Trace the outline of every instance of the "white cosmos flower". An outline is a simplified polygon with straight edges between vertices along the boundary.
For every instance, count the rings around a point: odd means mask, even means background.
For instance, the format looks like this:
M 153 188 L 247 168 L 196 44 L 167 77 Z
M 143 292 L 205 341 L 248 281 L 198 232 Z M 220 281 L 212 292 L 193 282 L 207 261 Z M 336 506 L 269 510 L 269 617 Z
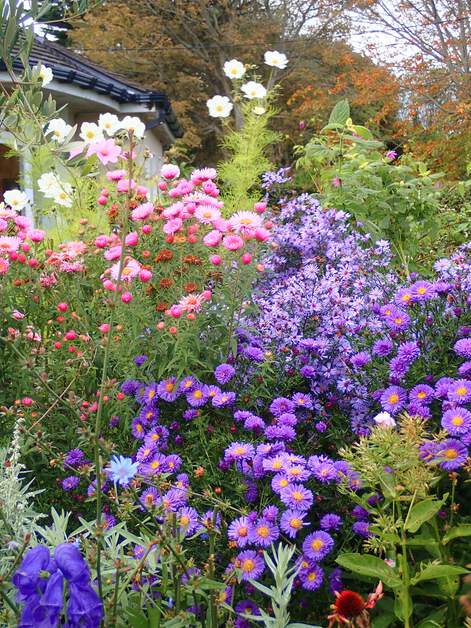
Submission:
M 6 205 L 10 206 L 12 210 L 19 212 L 25 207 L 28 202 L 28 198 L 26 194 L 17 189 L 12 190 L 4 192 L 4 200 Z
M 392 416 L 387 412 L 382 412 L 377 415 L 373 419 L 376 424 L 382 427 L 388 428 L 392 428 L 396 426 L 396 422 Z
M 113 136 L 121 127 L 120 121 L 116 115 L 109 113 L 104 113 L 99 116 L 98 124 L 99 128 L 109 136 Z
M 225 75 L 231 79 L 239 79 L 243 77 L 245 73 L 245 67 L 242 62 L 235 59 L 225 62 L 223 68 Z
M 251 99 L 261 99 L 265 97 L 267 92 L 263 85 L 254 81 L 249 81 L 241 86 L 241 90 L 244 94 L 246 98 Z
M 266 65 L 280 69 L 285 69 L 288 63 L 288 60 L 285 54 L 275 51 L 267 51 L 264 55 L 264 61 Z
M 57 189 L 53 199 L 56 203 L 65 207 L 72 207 L 72 188 L 70 184 L 66 183 L 61 183 L 59 188 Z
M 73 127 L 67 124 L 65 120 L 60 118 L 56 119 L 53 119 L 49 124 L 46 131 L 46 134 L 52 134 L 52 140 L 62 144 L 66 138 L 72 131 Z
M 209 116 L 217 118 L 224 118 L 229 116 L 233 108 L 233 105 L 228 97 L 224 96 L 217 95 L 212 98 L 207 100 L 207 105 L 209 112 Z
M 128 132 L 132 132 L 137 138 L 143 138 L 145 131 L 145 125 L 138 117 L 126 116 L 120 123 L 121 128 Z
M 37 182 L 38 188 L 43 195 L 48 198 L 54 198 L 54 197 L 60 188 L 59 182 L 56 176 L 53 172 L 49 172 L 41 175 Z
M 103 133 L 96 123 L 85 122 L 81 124 L 80 133 L 80 137 L 88 144 L 95 143 L 103 139 Z
M 39 77 L 41 78 L 43 87 L 47 86 L 53 79 L 53 73 L 51 69 L 51 68 L 41 64 L 39 67 Z

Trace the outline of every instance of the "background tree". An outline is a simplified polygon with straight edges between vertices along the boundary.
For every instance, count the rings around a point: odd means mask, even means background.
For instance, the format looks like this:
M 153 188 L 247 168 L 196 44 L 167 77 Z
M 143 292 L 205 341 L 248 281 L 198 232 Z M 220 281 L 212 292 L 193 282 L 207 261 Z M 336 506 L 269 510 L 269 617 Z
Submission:
M 404 109 L 403 134 L 411 136 L 410 145 L 416 153 L 439 166 L 448 169 L 453 175 L 462 175 L 471 156 L 471 56 L 471 3 L 467 0 L 353 0 L 352 8 L 357 29 L 371 35 L 378 54 L 383 57 L 387 55 L 391 59 L 395 52 L 397 73 L 402 85 Z
M 231 83 L 223 73 L 223 64 L 227 59 L 240 58 L 244 63 L 260 65 L 265 49 L 283 50 L 291 61 L 281 77 L 282 91 L 276 125 L 286 140 L 279 150 L 278 158 L 287 158 L 291 145 L 299 141 L 299 121 L 313 117 L 323 124 L 334 102 L 359 90 L 363 99 L 357 120 L 370 123 L 375 116 L 385 126 L 397 105 L 397 99 L 392 95 L 391 111 L 385 112 L 385 90 L 372 89 L 366 85 L 373 82 L 379 71 L 367 57 L 354 53 L 345 41 L 348 31 L 343 1 L 307 0 L 283 1 L 275 0 L 136 0 L 132 2 L 120 0 L 108 0 L 87 14 L 81 23 L 68 32 L 72 46 L 99 63 L 151 87 L 165 90 L 171 98 L 174 108 L 186 131 L 180 149 L 196 157 L 203 154 L 206 160 L 216 157 L 220 124 L 208 117 L 205 102 L 215 94 L 230 95 Z M 395 86 L 394 80 L 384 81 L 385 69 L 378 84 Z M 314 87 L 314 93 L 305 90 L 306 84 Z M 268 68 L 262 79 L 268 81 L 269 73 Z

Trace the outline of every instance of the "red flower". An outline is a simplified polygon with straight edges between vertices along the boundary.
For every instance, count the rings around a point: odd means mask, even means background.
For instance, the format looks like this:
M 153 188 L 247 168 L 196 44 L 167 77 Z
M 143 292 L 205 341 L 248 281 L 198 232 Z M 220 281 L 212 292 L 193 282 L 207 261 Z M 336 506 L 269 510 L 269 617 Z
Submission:
M 365 601 L 361 595 L 351 590 L 343 590 L 337 598 L 334 605 L 337 612 L 340 616 L 347 619 L 351 619 L 361 615 L 361 614 L 365 608 Z

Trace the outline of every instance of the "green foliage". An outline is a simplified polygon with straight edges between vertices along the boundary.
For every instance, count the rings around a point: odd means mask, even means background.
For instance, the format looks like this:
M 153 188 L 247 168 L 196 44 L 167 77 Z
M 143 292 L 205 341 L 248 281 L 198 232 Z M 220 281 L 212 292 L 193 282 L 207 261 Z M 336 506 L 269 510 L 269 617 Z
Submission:
M 458 554 L 450 554 L 448 544 L 455 538 L 467 534 L 467 527 L 453 526 L 451 520 L 445 527 L 437 514 L 449 503 L 449 492 L 441 492 L 439 479 L 432 468 L 419 457 L 419 446 L 424 433 L 423 421 L 404 415 L 398 429 L 378 427 L 352 447 L 341 451 L 342 456 L 360 476 L 364 492 L 361 497 L 351 492 L 352 498 L 370 513 L 372 523 L 369 528 L 372 535 L 364 544 L 365 553 L 343 553 L 337 559 L 338 564 L 359 575 L 381 580 L 394 596 L 394 615 L 408 628 L 416 619 L 424 620 L 424 625 L 431 625 L 432 617 L 423 618 L 420 601 L 424 597 L 432 598 L 427 606 L 428 613 L 434 598 L 446 603 L 446 608 L 434 611 L 447 617 L 447 625 L 458 625 L 457 598 L 460 583 L 458 578 L 469 573 L 467 569 L 453 563 L 460 559 Z M 368 500 L 371 495 L 383 495 L 381 500 Z
M 229 156 L 218 166 L 219 178 L 224 186 L 225 215 L 229 216 L 237 210 L 251 210 L 254 203 L 260 200 L 260 192 L 258 185 L 262 174 L 271 169 L 271 164 L 267 156 L 267 150 L 279 139 L 279 135 L 268 127 L 268 123 L 275 113 L 273 109 L 268 108 L 264 113 L 257 114 L 254 106 L 251 102 L 240 104 L 240 111 L 243 118 L 243 125 L 240 129 L 228 130 L 224 136 L 222 146 Z
M 442 175 L 431 173 L 424 164 L 407 155 L 397 160 L 387 156 L 385 146 L 365 127 L 353 124 L 348 103 L 344 99 L 334 107 L 327 125 L 303 147 L 297 147 L 297 152 L 300 156 L 297 163 L 300 180 L 316 189 L 323 205 L 348 212 L 376 239 L 385 239 L 390 241 L 397 256 L 406 269 L 418 254 L 437 234 L 440 224 L 437 218 L 439 203 L 439 190 L 436 183 Z

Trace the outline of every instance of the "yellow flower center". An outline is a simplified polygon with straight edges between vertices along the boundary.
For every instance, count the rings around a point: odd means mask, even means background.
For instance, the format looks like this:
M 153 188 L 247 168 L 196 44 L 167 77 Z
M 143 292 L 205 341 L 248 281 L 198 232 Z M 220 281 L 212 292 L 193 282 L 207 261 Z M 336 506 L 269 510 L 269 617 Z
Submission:
M 240 455 L 245 454 L 246 450 L 245 447 L 237 447 L 234 451 L 234 452 L 236 455 Z
M 394 404 L 398 402 L 399 400 L 399 395 L 396 393 L 392 393 L 389 397 L 388 399 L 389 403 Z
M 290 520 L 290 526 L 295 529 L 300 529 L 302 526 L 302 521 L 298 518 L 295 517 Z
M 197 399 L 198 399 L 202 398 L 203 394 L 201 390 L 196 390 L 193 396 Z
M 251 559 L 245 559 L 242 564 L 241 567 L 241 568 L 244 572 L 248 572 L 252 571 L 255 567 L 255 562 Z
M 168 392 L 172 392 L 175 386 L 173 383 L 167 383 L 165 387 L 166 391 Z
M 418 294 L 421 294 L 422 295 L 426 293 L 426 289 L 425 287 L 421 287 L 417 289 Z
M 318 551 L 322 549 L 324 545 L 324 542 L 320 539 L 314 539 L 312 542 L 311 546 L 314 551 Z
M 243 526 L 241 527 L 240 527 L 238 531 L 238 535 L 241 537 L 245 537 L 248 535 L 248 531 L 247 527 Z
M 452 421 L 451 421 L 453 425 L 457 426 L 461 426 L 463 423 L 463 419 L 460 415 L 453 417 Z
M 269 535 L 269 528 L 266 526 L 261 526 L 257 528 L 257 534 L 263 538 L 267 538 Z
M 458 453 L 456 449 L 448 448 L 450 449 L 445 450 L 444 453 L 444 457 L 450 460 L 456 459 L 458 455 Z
M 296 501 L 302 501 L 303 499 L 303 494 L 299 491 L 294 491 L 292 494 L 292 498 Z M 283 480 L 279 483 L 281 484 L 283 481 Z
M 190 521 L 188 516 L 186 515 L 182 515 L 180 518 L 180 525 L 184 526 L 188 525 Z
M 310 572 L 307 578 L 308 580 L 312 582 L 316 580 L 317 578 L 317 574 L 314 572 Z
M 420 391 L 417 395 L 418 398 L 421 399 L 425 398 L 426 397 L 426 393 L 424 391 Z
M 466 387 L 465 386 L 461 386 L 456 390 L 456 394 L 460 396 L 462 396 L 466 395 L 468 391 Z
M 289 483 L 287 479 L 285 478 L 284 478 L 280 480 L 280 484 L 279 482 L 281 488 L 285 488 Z
M 282 462 L 279 460 L 275 460 L 273 463 L 273 469 L 281 469 L 282 467 Z

